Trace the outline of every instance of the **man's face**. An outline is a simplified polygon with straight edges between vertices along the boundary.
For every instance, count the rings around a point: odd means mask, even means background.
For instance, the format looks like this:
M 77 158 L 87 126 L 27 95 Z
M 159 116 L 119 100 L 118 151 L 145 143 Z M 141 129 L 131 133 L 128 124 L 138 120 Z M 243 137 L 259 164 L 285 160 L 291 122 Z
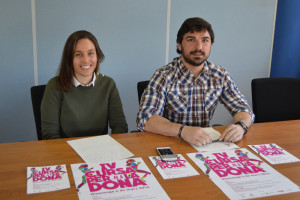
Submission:
M 194 67 L 203 66 L 204 61 L 206 61 L 210 54 L 211 48 L 212 47 L 211 38 L 208 31 L 206 30 L 205 30 L 197 32 L 195 30 L 193 33 L 191 32 L 184 34 L 183 39 L 181 43 L 177 43 L 179 51 L 180 49 L 182 53 L 183 63 L 184 63 L 186 67 Z

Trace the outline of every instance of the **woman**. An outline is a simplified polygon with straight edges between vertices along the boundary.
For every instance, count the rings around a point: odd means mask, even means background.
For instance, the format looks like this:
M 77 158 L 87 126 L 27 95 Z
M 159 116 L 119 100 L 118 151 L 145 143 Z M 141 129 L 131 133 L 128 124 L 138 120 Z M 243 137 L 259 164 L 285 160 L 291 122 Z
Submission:
M 106 76 L 98 72 L 100 63 L 105 58 L 94 35 L 89 32 L 83 30 L 75 32 L 68 37 L 64 48 L 61 63 L 59 69 L 58 75 L 50 80 L 46 87 L 41 107 L 41 117 L 42 135 L 43 139 L 48 139 L 72 137 L 100 135 L 107 134 L 107 128 L 109 124 L 112 133 L 124 133 L 128 131 L 127 125 L 123 111 L 121 100 L 115 83 L 112 78 Z

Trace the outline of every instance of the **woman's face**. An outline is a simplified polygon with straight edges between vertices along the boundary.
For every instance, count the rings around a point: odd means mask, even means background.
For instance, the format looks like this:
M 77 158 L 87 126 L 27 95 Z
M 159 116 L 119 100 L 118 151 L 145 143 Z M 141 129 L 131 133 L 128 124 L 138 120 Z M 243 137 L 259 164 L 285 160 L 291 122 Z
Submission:
M 75 46 L 73 57 L 73 65 L 75 78 L 82 84 L 87 84 L 91 82 L 92 81 L 93 73 L 96 67 L 97 61 L 97 56 L 95 46 L 91 40 L 87 39 L 80 39 Z

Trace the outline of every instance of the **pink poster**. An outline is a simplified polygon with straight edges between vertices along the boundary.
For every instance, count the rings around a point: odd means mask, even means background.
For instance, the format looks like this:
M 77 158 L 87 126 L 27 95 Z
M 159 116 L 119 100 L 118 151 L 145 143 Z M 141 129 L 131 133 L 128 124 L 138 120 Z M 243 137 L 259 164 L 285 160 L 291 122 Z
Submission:
M 279 146 L 273 143 L 272 144 L 268 144 L 252 145 L 248 145 L 251 149 L 270 163 L 273 164 L 278 164 L 287 163 L 296 162 L 300 161 L 299 159 L 288 152 Z
M 95 164 L 88 164 L 84 163 L 76 164 L 72 164 L 71 166 L 79 198 L 83 200 L 106 199 L 141 199 L 139 200 L 147 199 L 168 200 L 169 198 L 147 166 L 141 158 L 129 158 L 131 159 L 126 159 Z
M 197 175 L 200 175 L 181 154 L 177 154 L 177 160 L 175 161 L 170 161 L 168 162 L 162 161 L 160 157 L 158 156 L 150 156 L 149 158 L 158 171 L 164 179 L 168 179 L 185 177 Z
M 300 191 L 298 186 L 282 175 L 275 170 L 246 149 L 242 148 L 243 149 L 237 149 L 214 152 L 190 153 L 188 155 L 203 172 L 231 199 L 245 199 L 261 197 L 275 195 Z
M 70 184 L 69 182 L 67 170 L 65 165 L 54 165 L 54 166 L 32 167 L 27 167 L 27 194 L 46 192 L 54 191 L 63 189 L 70 188 Z

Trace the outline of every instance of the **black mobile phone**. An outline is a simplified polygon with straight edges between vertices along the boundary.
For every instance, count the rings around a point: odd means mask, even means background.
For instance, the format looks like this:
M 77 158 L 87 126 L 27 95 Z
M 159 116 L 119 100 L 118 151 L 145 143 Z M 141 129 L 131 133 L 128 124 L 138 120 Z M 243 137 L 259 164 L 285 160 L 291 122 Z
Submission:
M 170 147 L 159 147 L 158 146 L 157 151 L 163 161 L 175 161 L 177 160 L 177 156 L 174 153 Z

